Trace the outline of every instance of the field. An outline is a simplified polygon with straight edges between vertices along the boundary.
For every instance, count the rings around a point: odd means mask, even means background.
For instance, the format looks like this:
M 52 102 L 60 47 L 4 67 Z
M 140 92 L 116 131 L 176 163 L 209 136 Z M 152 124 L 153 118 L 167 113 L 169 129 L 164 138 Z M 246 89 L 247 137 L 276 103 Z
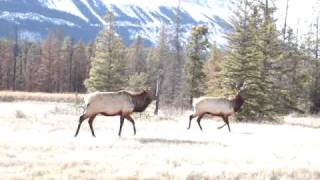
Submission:
M 292 116 L 284 117 L 284 122 L 279 124 L 240 123 L 231 122 L 231 134 L 225 129 L 217 130 L 218 126 L 223 124 L 220 119 L 205 118 L 202 122 L 205 131 L 200 131 L 195 119 L 192 124 L 191 130 L 186 130 L 188 116 L 188 112 L 180 113 L 168 110 L 157 117 L 150 114 L 135 115 L 138 134 L 134 137 L 131 122 L 125 121 L 122 138 L 117 137 L 119 122 L 119 117 L 98 117 L 94 123 L 96 138 L 92 137 L 87 123 L 83 123 L 79 136 L 74 138 L 78 117 L 82 111 L 76 103 L 24 101 L 16 102 L 0 102 L 0 179 L 320 179 L 320 131 L 318 127 L 320 119 L 316 117 L 301 118 Z

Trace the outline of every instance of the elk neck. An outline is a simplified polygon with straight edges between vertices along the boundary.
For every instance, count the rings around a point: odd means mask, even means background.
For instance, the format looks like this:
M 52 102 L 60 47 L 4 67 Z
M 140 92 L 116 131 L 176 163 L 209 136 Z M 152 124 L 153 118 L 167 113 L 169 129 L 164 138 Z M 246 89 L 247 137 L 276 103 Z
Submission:
M 237 94 L 233 101 L 233 104 L 234 112 L 238 112 L 242 106 L 244 102 L 244 99 L 241 95 Z
M 143 112 L 148 106 L 152 101 L 152 99 L 149 93 L 148 92 L 144 92 L 144 93 L 133 95 L 131 95 L 133 104 L 134 104 L 134 110 L 132 111 L 137 112 Z

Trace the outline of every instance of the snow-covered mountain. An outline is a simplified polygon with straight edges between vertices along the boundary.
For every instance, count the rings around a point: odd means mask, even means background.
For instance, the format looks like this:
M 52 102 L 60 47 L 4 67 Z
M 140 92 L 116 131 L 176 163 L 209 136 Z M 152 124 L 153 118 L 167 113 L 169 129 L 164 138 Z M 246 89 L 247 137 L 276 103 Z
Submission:
M 87 42 L 93 41 L 105 22 L 103 18 L 107 11 L 112 11 L 115 15 L 118 31 L 124 42 L 129 45 L 138 34 L 144 38 L 147 45 L 151 45 L 156 43 L 160 28 L 164 24 L 168 25 L 173 24 L 176 19 L 176 8 L 179 0 L 85 0 L 0 0 L 0 36 L 6 36 L 11 35 L 16 26 L 23 38 L 39 39 L 43 37 L 52 29 L 62 29 L 65 34 L 72 36 L 76 40 L 80 39 Z M 192 26 L 199 24 L 207 24 L 210 28 L 211 33 L 210 37 L 211 41 L 216 41 L 221 44 L 226 43 L 222 36 L 225 32 L 230 30 L 230 27 L 226 20 L 228 17 L 228 6 L 225 0 L 181 0 L 181 22 L 184 33 L 184 39 L 186 39 Z

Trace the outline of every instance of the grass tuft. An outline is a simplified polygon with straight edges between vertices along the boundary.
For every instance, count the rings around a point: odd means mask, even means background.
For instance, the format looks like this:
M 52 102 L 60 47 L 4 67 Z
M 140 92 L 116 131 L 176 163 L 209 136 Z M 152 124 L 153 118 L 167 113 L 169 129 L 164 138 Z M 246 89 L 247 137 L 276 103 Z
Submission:
M 17 110 L 15 114 L 15 117 L 19 119 L 22 119 L 27 118 L 26 114 L 19 110 Z

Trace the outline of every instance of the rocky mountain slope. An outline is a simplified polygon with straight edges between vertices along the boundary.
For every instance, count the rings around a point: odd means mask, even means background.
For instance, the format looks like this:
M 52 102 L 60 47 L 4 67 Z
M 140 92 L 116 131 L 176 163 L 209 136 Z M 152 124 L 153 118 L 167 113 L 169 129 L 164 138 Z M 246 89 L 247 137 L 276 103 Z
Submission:
M 155 44 L 162 24 L 170 25 L 174 24 L 176 17 L 176 9 L 178 1 L 163 0 L 159 1 L 147 0 L 54 0 L 0 0 L 0 36 L 12 36 L 16 26 L 19 31 L 19 35 L 23 38 L 34 40 L 40 39 L 46 35 L 51 29 L 60 29 L 67 35 L 71 36 L 76 40 L 93 41 L 105 22 L 103 18 L 107 11 L 112 11 L 115 15 L 119 35 L 121 36 L 126 45 L 129 45 L 137 35 L 141 35 L 146 41 L 145 42 L 148 46 Z M 227 22 L 228 16 L 228 12 L 227 3 L 222 0 L 181 0 L 181 21 L 183 32 L 183 37 L 186 41 L 191 27 L 198 24 L 207 24 L 210 28 L 210 41 L 216 41 L 220 44 L 224 44 L 223 34 L 230 30 L 230 26 Z

